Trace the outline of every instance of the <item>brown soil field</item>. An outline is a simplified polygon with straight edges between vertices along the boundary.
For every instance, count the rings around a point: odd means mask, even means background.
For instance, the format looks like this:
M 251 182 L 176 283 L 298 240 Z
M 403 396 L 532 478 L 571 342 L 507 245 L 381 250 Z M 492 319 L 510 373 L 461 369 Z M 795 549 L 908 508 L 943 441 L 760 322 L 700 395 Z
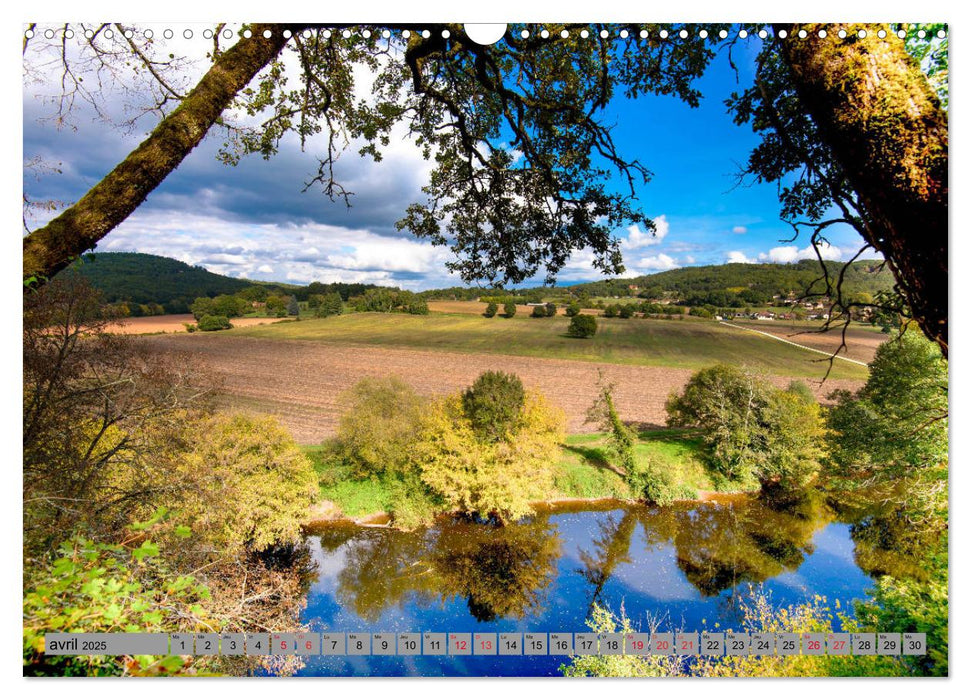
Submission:
M 135 334 L 175 333 L 186 333 L 185 323 L 195 324 L 196 320 L 191 314 L 174 314 L 167 315 L 132 318 L 125 319 L 109 325 L 105 329 L 111 333 L 128 335 Z M 262 318 L 236 318 L 231 320 L 234 327 L 246 327 L 278 322 L 286 319 Z
M 768 333 L 792 342 L 829 353 L 835 352 L 841 343 L 841 329 L 833 329 L 824 333 L 820 333 L 807 323 L 795 324 L 785 321 L 771 321 L 757 322 L 733 320 L 732 324 Z M 873 359 L 878 346 L 890 338 L 887 334 L 856 326 L 850 326 L 846 332 L 846 348 L 839 354 L 848 358 L 868 363 Z
M 513 372 L 566 412 L 569 432 L 592 432 L 595 428 L 585 423 L 585 414 L 598 392 L 598 368 L 616 387 L 615 399 L 623 419 L 648 426 L 662 426 L 665 419 L 664 403 L 670 392 L 681 389 L 691 374 L 691 370 L 495 355 L 456 353 L 317 343 L 312 341 L 273 340 L 198 333 L 192 334 L 146 336 L 138 341 L 159 352 L 186 355 L 210 372 L 220 381 L 222 406 L 277 416 L 301 444 L 317 444 L 335 433 L 339 413 L 337 397 L 363 377 L 399 376 L 413 385 L 418 392 L 429 397 L 465 389 L 482 372 L 489 369 Z M 808 383 L 820 398 L 838 388 L 857 389 L 861 381 L 828 381 L 823 385 Z M 772 377 L 774 383 L 785 387 L 790 378 Z

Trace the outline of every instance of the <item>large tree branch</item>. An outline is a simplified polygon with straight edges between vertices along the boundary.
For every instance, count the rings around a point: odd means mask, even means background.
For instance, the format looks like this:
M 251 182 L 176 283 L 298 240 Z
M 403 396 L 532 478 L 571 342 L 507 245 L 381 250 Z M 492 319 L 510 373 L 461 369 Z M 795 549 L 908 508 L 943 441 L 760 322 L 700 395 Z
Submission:
M 277 56 L 288 40 L 282 35 L 286 25 L 258 25 L 251 26 L 252 38 L 240 38 L 236 45 L 218 56 L 213 66 L 173 112 L 163 119 L 147 138 L 79 201 L 45 226 L 29 234 L 23 241 L 23 275 L 25 281 L 48 279 L 93 246 L 132 213 L 145 199 L 184 159 L 203 138 L 240 90 L 244 88 L 262 68 Z M 262 36 L 267 29 L 272 33 L 268 38 Z
M 938 343 L 946 357 L 948 346 L 948 231 L 947 210 L 948 188 L 948 120 L 938 98 L 913 59 L 906 53 L 903 42 L 891 35 L 881 40 L 874 25 L 783 25 L 789 36 L 780 46 L 801 103 L 814 120 L 858 195 L 868 225 L 862 233 L 869 244 L 884 254 L 914 315 L 924 333 Z M 845 40 L 833 36 L 841 27 L 849 33 Z M 806 39 L 797 38 L 798 29 L 806 29 Z M 819 30 L 825 28 L 830 35 L 820 39 Z M 858 36 L 861 29 L 866 31 L 865 39 Z

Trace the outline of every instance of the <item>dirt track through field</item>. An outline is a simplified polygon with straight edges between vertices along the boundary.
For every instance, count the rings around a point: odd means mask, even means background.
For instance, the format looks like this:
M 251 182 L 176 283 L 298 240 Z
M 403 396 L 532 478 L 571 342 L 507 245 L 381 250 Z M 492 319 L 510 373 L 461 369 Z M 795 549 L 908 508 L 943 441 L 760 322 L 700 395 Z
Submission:
M 616 387 L 616 402 L 624 420 L 653 425 L 664 425 L 664 402 L 671 392 L 680 389 L 691 375 L 691 370 L 509 356 L 398 349 L 307 341 L 282 341 L 213 334 L 143 336 L 139 341 L 163 353 L 187 353 L 193 360 L 208 367 L 221 382 L 225 405 L 251 411 L 276 415 L 291 431 L 298 442 L 306 444 L 318 443 L 335 433 L 338 417 L 337 396 L 363 377 L 399 376 L 413 385 L 418 392 L 428 397 L 453 392 L 469 385 L 481 372 L 491 369 L 515 373 L 566 412 L 569 432 L 589 432 L 594 428 L 584 424 L 585 414 L 597 394 L 598 367 Z M 821 388 L 807 381 L 820 398 L 838 388 L 858 388 L 860 381 L 829 381 Z M 784 387 L 790 378 L 774 377 L 772 381 Z

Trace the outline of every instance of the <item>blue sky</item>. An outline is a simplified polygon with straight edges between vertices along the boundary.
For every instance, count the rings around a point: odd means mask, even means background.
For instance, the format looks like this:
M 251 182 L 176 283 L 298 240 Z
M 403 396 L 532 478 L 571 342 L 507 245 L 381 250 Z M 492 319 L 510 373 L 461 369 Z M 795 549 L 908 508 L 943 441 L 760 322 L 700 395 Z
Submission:
M 418 290 L 462 283 L 444 268 L 452 254 L 393 228 L 409 203 L 423 199 L 420 191 L 430 167 L 406 139 L 394 139 L 382 164 L 359 158 L 352 147 L 339 161 L 338 174 L 355 196 L 351 210 L 314 191 L 300 192 L 316 168 L 313 142 L 305 154 L 292 142 L 285 142 L 279 155 L 268 161 L 252 156 L 234 168 L 219 164 L 214 155 L 223 139 L 213 134 L 183 162 L 131 217 L 103 240 L 97 250 L 146 252 L 169 256 L 225 274 L 256 279 L 305 283 L 316 280 L 374 282 Z M 792 229 L 779 220 L 776 187 L 772 184 L 737 186 L 737 173 L 758 139 L 748 126 L 734 125 L 723 103 L 732 91 L 748 85 L 759 40 L 753 37 L 737 43 L 734 57 L 740 71 L 737 79 L 723 51 L 697 84 L 704 96 L 700 107 L 692 109 L 676 98 L 648 96 L 631 101 L 618 98 L 609 107 L 607 122 L 616 124 L 613 136 L 621 153 L 640 160 L 654 173 L 651 181 L 636 190 L 640 207 L 657 222 L 657 237 L 636 229 L 616 231 L 630 276 L 690 265 L 764 261 L 789 262 L 810 256 L 808 236 L 786 244 Z M 92 110 L 79 105 L 66 127 L 38 120 L 52 110 L 48 99 L 59 86 L 42 76 L 24 82 L 24 161 L 39 157 L 62 171 L 54 174 L 25 169 L 24 191 L 35 199 L 77 200 L 137 144 L 154 123 L 143 117 L 129 133 L 95 119 Z M 830 230 L 829 258 L 847 259 L 863 244 L 853 230 L 846 228 Z M 597 279 L 588 251 L 578 251 L 559 275 L 560 283 Z M 107 94 L 106 105 L 120 115 L 136 99 L 120 92 Z M 200 43 L 180 42 L 187 53 L 200 50 Z M 51 215 L 41 213 L 29 223 L 38 225 Z

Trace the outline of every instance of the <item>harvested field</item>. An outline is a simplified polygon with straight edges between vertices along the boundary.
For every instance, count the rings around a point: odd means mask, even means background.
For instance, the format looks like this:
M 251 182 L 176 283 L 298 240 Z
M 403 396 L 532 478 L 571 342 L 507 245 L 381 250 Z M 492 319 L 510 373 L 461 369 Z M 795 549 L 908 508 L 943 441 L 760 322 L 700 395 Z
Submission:
M 190 314 L 174 314 L 124 319 L 110 325 L 105 329 L 110 333 L 124 334 L 186 333 L 185 323 L 196 324 L 195 318 Z M 230 320 L 234 327 L 248 327 L 274 323 L 286 319 L 264 318 L 235 318 Z
M 755 322 L 739 320 L 731 321 L 736 325 L 768 333 L 792 342 L 829 353 L 835 352 L 839 347 L 841 342 L 842 330 L 837 328 L 823 333 L 818 332 L 818 324 L 806 323 L 794 323 L 786 321 L 770 322 Z M 839 352 L 841 356 L 868 363 L 873 359 L 878 346 L 891 337 L 874 329 L 853 324 L 846 330 L 846 348 Z
M 606 378 L 615 384 L 617 404 L 623 419 L 649 425 L 663 425 L 665 417 L 664 402 L 670 393 L 681 388 L 693 372 L 687 369 L 623 365 L 595 362 L 438 351 L 246 337 L 231 333 L 147 336 L 138 341 L 163 353 L 185 353 L 214 373 L 223 382 L 223 405 L 278 416 L 300 443 L 315 444 L 334 434 L 338 417 L 337 396 L 363 377 L 397 375 L 409 382 L 424 396 L 440 395 L 466 387 L 485 369 L 501 370 L 518 374 L 527 386 L 538 390 L 566 412 L 570 432 L 590 431 L 584 424 L 585 413 L 597 394 L 598 369 L 602 369 Z M 856 380 L 829 381 L 822 387 L 807 381 L 820 398 L 837 388 L 855 389 L 862 384 Z M 782 387 L 789 383 L 790 377 L 773 376 L 773 381 Z

